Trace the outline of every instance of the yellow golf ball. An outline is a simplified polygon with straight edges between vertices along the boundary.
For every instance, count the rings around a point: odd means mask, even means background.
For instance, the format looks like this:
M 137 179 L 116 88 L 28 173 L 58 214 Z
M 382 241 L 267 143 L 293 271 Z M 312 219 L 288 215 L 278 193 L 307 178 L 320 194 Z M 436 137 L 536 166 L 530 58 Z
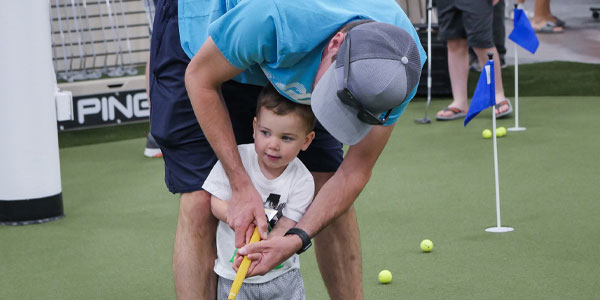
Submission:
M 496 134 L 498 137 L 502 137 L 506 135 L 507 133 L 507 131 L 505 127 L 498 127 L 496 130 Z
M 483 138 L 488 139 L 492 137 L 492 131 L 489 129 L 485 129 L 484 131 L 483 129 L 482 136 Z
M 423 252 L 430 252 L 433 248 L 433 242 L 427 238 L 420 243 L 420 247 Z
M 379 273 L 378 277 L 379 281 L 384 284 L 390 283 L 392 279 L 392 273 L 388 270 L 383 270 Z

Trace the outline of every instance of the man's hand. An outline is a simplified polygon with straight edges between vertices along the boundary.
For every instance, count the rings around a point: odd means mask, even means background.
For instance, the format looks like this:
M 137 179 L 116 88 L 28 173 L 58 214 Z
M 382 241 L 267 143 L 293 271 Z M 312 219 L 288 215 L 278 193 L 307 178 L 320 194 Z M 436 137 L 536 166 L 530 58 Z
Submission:
M 294 235 L 290 235 L 282 237 L 275 237 L 255 243 L 247 245 L 239 249 L 233 265 L 234 269 L 237 271 L 243 256 L 248 255 L 248 257 L 252 262 L 248 272 L 247 277 L 265 274 L 290 257 L 302 247 L 302 242 L 298 236 Z
M 235 230 L 235 244 L 236 248 L 240 248 L 246 244 L 249 241 L 254 229 L 255 224 L 257 226 L 261 239 L 266 239 L 267 235 L 268 225 L 265 217 L 265 213 L 262 199 L 252 184 L 251 183 L 241 186 L 239 190 L 233 190 L 231 202 L 228 212 L 227 222 Z

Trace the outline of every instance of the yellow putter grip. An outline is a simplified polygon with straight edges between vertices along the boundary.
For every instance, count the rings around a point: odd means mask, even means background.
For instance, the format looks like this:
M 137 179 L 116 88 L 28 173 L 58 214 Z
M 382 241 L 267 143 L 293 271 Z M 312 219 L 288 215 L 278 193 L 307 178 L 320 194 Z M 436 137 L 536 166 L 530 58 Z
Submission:
M 239 291 L 248 271 L 251 261 L 247 256 L 244 256 L 243 260 L 240 265 L 236 274 L 236 276 L 232 284 L 228 298 L 228 300 L 235 300 L 236 297 Z M 258 232 L 258 228 L 255 227 L 251 238 L 249 243 L 259 242 L 260 236 Z

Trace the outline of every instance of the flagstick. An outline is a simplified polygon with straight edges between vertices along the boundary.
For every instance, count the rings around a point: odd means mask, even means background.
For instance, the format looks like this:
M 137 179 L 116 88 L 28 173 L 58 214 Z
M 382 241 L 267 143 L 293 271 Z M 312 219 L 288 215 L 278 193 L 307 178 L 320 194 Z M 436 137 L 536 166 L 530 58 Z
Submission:
M 519 127 L 518 123 L 519 117 L 518 87 L 518 56 L 517 45 L 518 44 L 514 43 L 515 63 L 515 94 L 515 127 L 508 128 L 507 130 L 510 131 L 524 131 L 527 129 L 524 127 Z
M 499 186 L 498 164 L 497 147 L 496 124 L 496 118 L 494 108 L 492 105 L 492 114 L 493 126 L 492 133 L 493 137 L 494 159 L 495 185 L 496 199 L 497 227 L 491 227 L 486 229 L 487 232 L 493 232 L 497 233 L 508 232 L 515 230 L 510 227 L 501 227 L 500 205 Z M 490 86 L 490 95 L 495 95 L 495 84 L 492 83 Z M 493 67 L 491 70 L 487 69 L 485 70 L 489 79 L 494 73 Z M 492 55 L 488 54 L 490 56 L 490 60 L 492 60 L 492 67 L 493 65 Z

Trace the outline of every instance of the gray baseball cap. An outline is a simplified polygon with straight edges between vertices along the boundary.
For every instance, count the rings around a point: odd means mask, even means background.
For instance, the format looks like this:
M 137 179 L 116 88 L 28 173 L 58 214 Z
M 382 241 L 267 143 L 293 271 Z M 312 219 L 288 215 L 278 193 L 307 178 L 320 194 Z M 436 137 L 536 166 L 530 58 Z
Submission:
M 317 119 L 334 137 L 344 144 L 353 145 L 359 142 L 369 131 L 373 125 L 381 125 L 393 109 L 404 103 L 418 82 L 421 74 L 421 62 L 418 48 L 412 36 L 405 30 L 395 25 L 378 22 L 371 22 L 356 26 L 349 31 L 337 54 L 336 59 L 320 79 L 313 91 L 311 99 L 311 107 Z

